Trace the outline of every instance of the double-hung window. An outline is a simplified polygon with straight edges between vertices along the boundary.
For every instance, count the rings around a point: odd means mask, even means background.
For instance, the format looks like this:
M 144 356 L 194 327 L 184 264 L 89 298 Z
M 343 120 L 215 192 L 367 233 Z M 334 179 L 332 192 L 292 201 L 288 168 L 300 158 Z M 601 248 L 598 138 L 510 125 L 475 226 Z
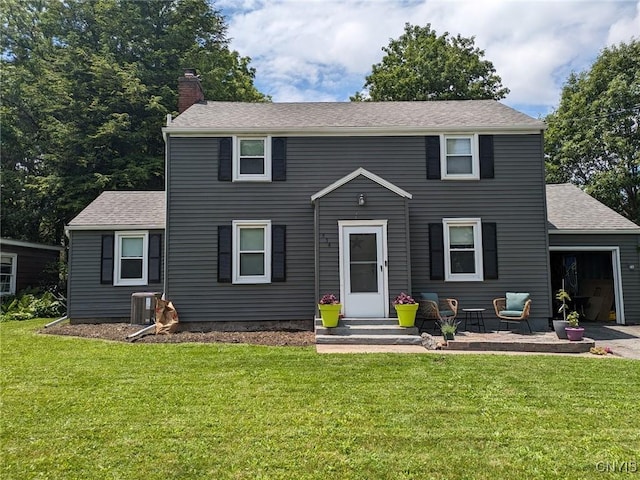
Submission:
M 12 295 L 16 293 L 16 279 L 17 255 L 13 254 L 2 254 L 0 258 L 1 259 L 0 266 L 0 296 L 5 295 Z
M 114 278 L 114 285 L 146 285 L 148 273 L 148 231 L 140 232 L 133 231 L 129 232 L 115 232 L 115 255 Z
M 271 156 L 270 137 L 236 137 L 235 141 L 233 171 L 233 181 L 271 181 Z
M 445 281 L 483 281 L 483 275 L 481 219 L 477 218 L 469 219 L 443 219 L 444 234 L 445 262 Z
M 271 221 L 233 221 L 233 283 L 270 283 L 271 279 Z
M 441 143 L 441 163 L 442 179 L 468 180 L 479 179 L 479 166 L 478 135 L 444 135 Z

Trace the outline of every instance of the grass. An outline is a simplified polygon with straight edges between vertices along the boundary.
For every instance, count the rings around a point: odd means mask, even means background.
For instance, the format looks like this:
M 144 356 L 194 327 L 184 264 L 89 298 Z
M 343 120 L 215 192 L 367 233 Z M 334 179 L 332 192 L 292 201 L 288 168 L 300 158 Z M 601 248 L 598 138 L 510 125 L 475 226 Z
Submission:
M 577 479 L 628 478 L 640 469 L 640 361 L 560 356 L 416 355 L 373 354 L 317 355 L 314 348 L 272 347 L 212 344 L 130 344 L 36 334 L 46 320 L 0 323 L 1 427 L 1 478 L 6 479 L 451 479 Z

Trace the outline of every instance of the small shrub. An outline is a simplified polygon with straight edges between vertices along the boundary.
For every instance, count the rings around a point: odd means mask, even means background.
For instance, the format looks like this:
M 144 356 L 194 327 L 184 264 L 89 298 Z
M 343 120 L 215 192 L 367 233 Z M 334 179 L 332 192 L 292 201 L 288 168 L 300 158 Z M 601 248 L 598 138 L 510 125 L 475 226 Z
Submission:
M 52 292 L 48 291 L 40 295 L 33 293 L 24 293 L 19 296 L 6 299 L 2 304 L 1 310 L 0 321 L 18 321 L 41 317 L 46 318 L 55 317 L 61 315 L 66 309 L 62 298 L 58 298 Z

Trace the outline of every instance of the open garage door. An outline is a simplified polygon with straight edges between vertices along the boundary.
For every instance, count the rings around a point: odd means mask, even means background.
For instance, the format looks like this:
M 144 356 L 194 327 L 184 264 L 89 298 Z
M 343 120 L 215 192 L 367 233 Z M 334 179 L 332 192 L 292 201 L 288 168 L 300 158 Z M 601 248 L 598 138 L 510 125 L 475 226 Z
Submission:
M 582 321 L 615 322 L 619 324 L 625 323 L 622 295 L 622 285 L 621 281 L 619 251 L 618 247 L 566 247 L 550 247 L 551 284 L 554 295 L 554 307 L 555 303 L 555 292 L 562 287 L 564 281 L 565 288 L 574 301 L 571 307 L 580 313 Z

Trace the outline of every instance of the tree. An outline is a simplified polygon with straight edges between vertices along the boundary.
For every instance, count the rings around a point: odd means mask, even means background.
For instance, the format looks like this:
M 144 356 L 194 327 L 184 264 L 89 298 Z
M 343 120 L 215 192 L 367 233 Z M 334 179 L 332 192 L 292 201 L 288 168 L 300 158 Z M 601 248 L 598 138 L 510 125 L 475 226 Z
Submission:
M 448 100 L 489 99 L 502 99 L 508 94 L 509 90 L 501 85 L 501 78 L 496 74 L 492 62 L 483 59 L 485 52 L 474 46 L 475 37 L 465 38 L 459 35 L 450 38 L 448 31 L 439 37 L 428 23 L 425 27 L 413 26 L 407 23 L 403 34 L 396 40 L 391 40 L 388 46 L 381 49 L 386 53 L 381 62 L 372 66 L 372 72 L 367 78 L 363 89 L 368 90 L 368 97 L 374 101 Z M 355 101 L 364 100 L 367 96 L 357 92 L 350 100 Z
M 547 183 L 570 182 L 582 187 L 589 193 L 608 206 L 640 225 L 640 135 L 638 129 L 640 122 L 640 40 L 634 40 L 629 43 L 604 49 L 589 70 L 578 74 L 571 74 L 563 88 L 558 109 L 546 118 L 548 128 L 545 136 L 546 172 Z
M 64 225 L 102 191 L 130 189 L 159 190 L 164 187 L 164 147 L 161 130 L 168 113 L 177 113 L 177 80 L 185 68 L 196 68 L 201 75 L 207 98 L 217 100 L 268 101 L 253 85 L 255 71 L 249 67 L 250 60 L 229 49 L 223 17 L 205 0 L 162 0 L 147 2 L 108 0 L 51 2 L 46 0 L 0 0 L 3 34 L 0 39 L 2 78 L 1 86 L 3 127 L 1 151 L 2 161 L 2 235 L 18 239 L 47 242 L 61 242 Z

